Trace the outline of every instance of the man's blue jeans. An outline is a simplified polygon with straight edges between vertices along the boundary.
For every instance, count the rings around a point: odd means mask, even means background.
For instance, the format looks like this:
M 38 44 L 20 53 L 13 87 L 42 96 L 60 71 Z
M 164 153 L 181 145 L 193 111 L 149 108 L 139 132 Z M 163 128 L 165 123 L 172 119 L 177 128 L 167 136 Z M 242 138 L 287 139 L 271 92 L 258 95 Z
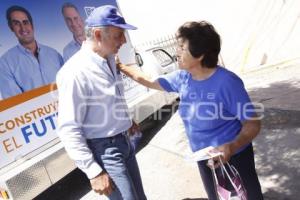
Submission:
M 145 196 L 138 166 L 136 159 L 134 150 L 128 138 L 127 134 L 120 134 L 113 137 L 108 138 L 104 138 L 90 139 L 87 141 L 90 148 L 93 153 L 95 159 L 100 165 L 109 175 L 112 179 L 116 187 L 113 192 L 109 197 L 110 200 L 146 200 L 146 196 Z

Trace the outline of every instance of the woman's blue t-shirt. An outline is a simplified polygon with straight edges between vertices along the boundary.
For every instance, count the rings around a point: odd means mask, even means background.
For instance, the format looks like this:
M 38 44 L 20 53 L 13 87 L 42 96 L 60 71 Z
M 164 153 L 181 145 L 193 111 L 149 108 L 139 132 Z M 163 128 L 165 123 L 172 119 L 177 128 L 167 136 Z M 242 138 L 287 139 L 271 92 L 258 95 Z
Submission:
M 179 109 L 179 113 L 183 121 L 190 144 L 193 152 L 208 146 L 213 146 L 215 147 L 234 140 L 237 135 L 240 131 L 242 126 L 242 122 L 252 117 L 254 113 L 254 109 L 249 97 L 240 78 L 232 72 L 222 67 L 218 66 L 213 74 L 208 79 L 202 80 L 194 80 L 189 72 L 182 70 L 178 70 L 158 78 L 158 82 L 166 91 L 179 93 L 180 100 Z

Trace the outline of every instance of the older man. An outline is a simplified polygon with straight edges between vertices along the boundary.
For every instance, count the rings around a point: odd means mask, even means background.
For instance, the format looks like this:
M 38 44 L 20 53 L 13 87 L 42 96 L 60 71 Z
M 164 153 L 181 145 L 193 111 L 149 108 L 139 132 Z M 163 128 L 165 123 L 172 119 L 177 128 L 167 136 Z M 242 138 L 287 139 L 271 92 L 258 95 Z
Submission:
M 111 200 L 142 200 L 146 199 L 143 189 L 138 166 L 133 147 L 130 142 L 127 135 L 127 131 L 132 125 L 132 121 L 129 116 L 128 112 L 128 108 L 124 98 L 124 90 L 120 73 L 117 72 L 114 56 L 126 41 L 124 34 L 124 29 L 136 29 L 135 27 L 126 23 L 123 17 L 119 14 L 114 6 L 104 6 L 95 9 L 91 14 L 86 21 L 87 26 L 86 31 L 87 40 L 83 42 L 82 48 L 73 56 L 66 63 L 59 72 L 57 76 L 57 81 L 59 96 L 59 102 L 58 133 L 69 155 L 75 162 L 78 167 L 86 174 L 90 181 L 93 190 L 98 193 L 107 195 Z
M 18 6 L 12 6 L 6 10 L 6 16 L 8 25 L 19 41 L 18 45 L 8 50 L 0 59 L 0 99 L 7 98 L 32 89 L 55 81 L 55 77 L 57 72 L 63 64 L 63 60 L 60 54 L 55 50 L 47 46 L 38 43 L 34 37 L 34 27 L 32 18 L 30 14 L 25 8 Z
M 85 40 L 84 25 L 83 21 L 76 6 L 73 4 L 68 2 L 68 3 L 63 4 L 62 9 L 62 14 L 64 18 L 66 24 L 68 28 L 73 35 L 73 40 L 68 43 L 64 48 L 63 51 L 63 57 L 65 62 L 79 50 L 81 46 L 83 41 Z

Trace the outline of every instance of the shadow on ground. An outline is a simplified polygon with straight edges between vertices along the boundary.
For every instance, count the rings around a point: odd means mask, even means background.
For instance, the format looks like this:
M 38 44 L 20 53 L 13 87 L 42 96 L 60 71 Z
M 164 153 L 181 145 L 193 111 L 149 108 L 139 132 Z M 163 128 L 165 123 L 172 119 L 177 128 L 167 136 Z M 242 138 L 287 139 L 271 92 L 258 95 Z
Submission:
M 138 146 L 137 151 L 138 152 L 139 151 L 148 144 L 155 135 L 168 121 L 176 111 L 177 109 L 177 105 L 179 105 L 175 103 L 175 108 L 174 105 L 167 105 L 155 113 L 145 120 L 140 124 L 139 125 L 143 134 L 143 136 Z
M 299 199 L 300 193 L 299 189 L 300 187 L 300 144 L 300 109 L 299 96 L 300 98 L 299 82 L 284 82 L 284 81 L 269 85 L 269 87 L 253 89 L 249 92 L 253 101 L 264 103 L 265 107 L 264 117 L 262 121 L 262 129 L 260 135 L 255 139 L 256 165 L 257 169 L 264 192 L 265 200 L 295 200 Z
M 283 81 L 270 84 L 266 84 L 261 87 L 256 87 L 249 89 L 249 95 L 250 95 L 253 102 L 256 102 L 264 104 L 266 108 L 277 108 L 283 110 L 300 110 L 300 105 L 299 101 L 300 95 L 300 81 L 298 80 L 290 80 L 288 81 Z
M 83 196 L 88 193 L 91 189 L 89 181 L 84 173 L 77 168 L 74 170 L 54 185 L 49 188 L 38 196 L 33 199 L 34 200 L 75 200 L 80 198 L 77 198 Z

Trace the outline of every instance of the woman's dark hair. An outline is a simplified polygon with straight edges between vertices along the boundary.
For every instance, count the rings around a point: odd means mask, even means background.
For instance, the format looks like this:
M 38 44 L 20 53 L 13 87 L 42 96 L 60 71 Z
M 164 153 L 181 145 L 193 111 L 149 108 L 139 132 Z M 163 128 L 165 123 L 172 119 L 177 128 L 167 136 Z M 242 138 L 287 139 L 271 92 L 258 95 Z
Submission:
M 11 18 L 11 13 L 16 11 L 20 11 L 26 14 L 27 17 L 31 24 L 32 26 L 33 24 L 33 23 L 31 15 L 28 10 L 27 10 L 23 7 L 15 5 L 14 5 L 10 7 L 6 10 L 6 17 L 8 25 L 11 29 L 12 25 Z
M 221 43 L 219 34 L 215 30 L 213 26 L 209 23 L 205 21 L 201 21 L 199 22 L 187 22 L 180 26 L 176 34 L 176 40 L 181 39 L 188 42 L 189 50 L 193 57 L 198 58 L 203 55 L 202 65 L 208 68 L 213 68 L 217 66 L 218 60 L 218 56 L 220 51 L 220 47 Z

